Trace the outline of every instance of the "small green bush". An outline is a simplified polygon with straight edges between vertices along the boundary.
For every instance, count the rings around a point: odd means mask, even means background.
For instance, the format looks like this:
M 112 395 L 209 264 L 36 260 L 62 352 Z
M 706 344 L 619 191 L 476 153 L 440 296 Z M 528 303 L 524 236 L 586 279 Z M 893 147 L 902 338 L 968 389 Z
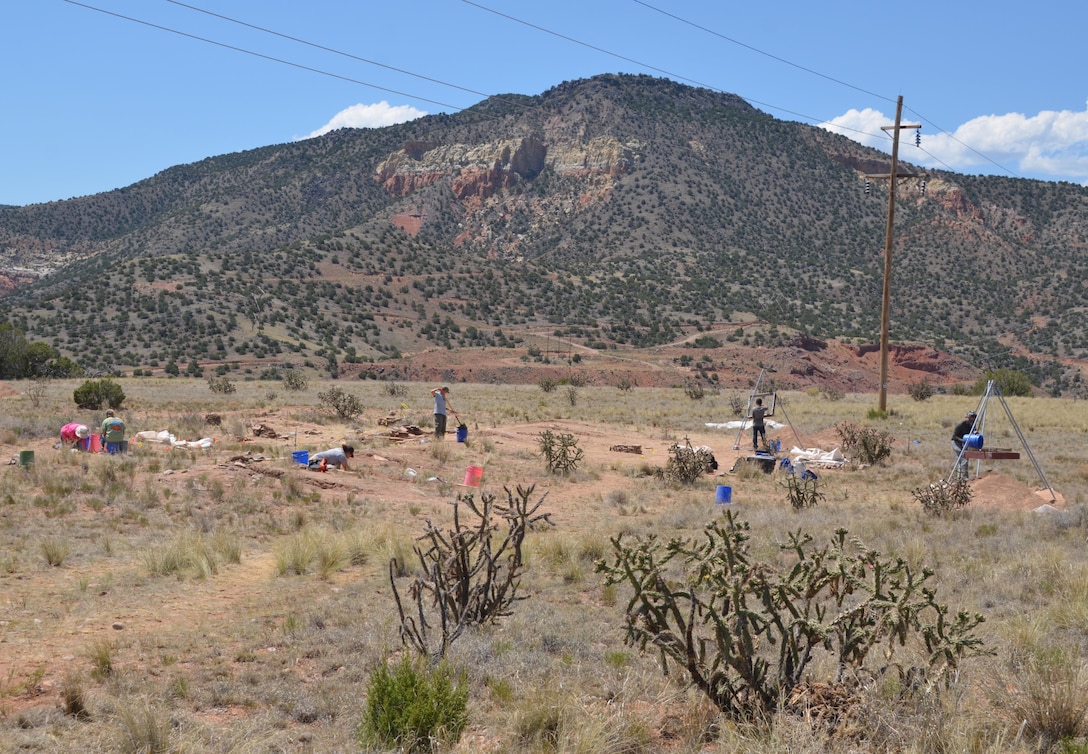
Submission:
M 118 384 L 109 379 L 87 380 L 73 392 L 74 401 L 79 408 L 91 410 L 98 410 L 106 406 L 110 408 L 117 409 L 121 407 L 125 399 L 124 392 Z
M 363 407 L 359 398 L 346 392 L 338 387 L 333 387 L 328 390 L 318 393 L 318 398 L 325 408 L 345 420 L 350 421 L 362 413 Z
M 706 349 L 714 349 L 722 347 L 722 342 L 713 336 L 707 335 L 697 337 L 691 344 L 691 347 Z
M 306 389 L 308 385 L 308 381 L 305 375 L 299 371 L 293 369 L 284 371 L 281 378 L 285 389 L 292 391 L 301 391 Z
M 924 379 L 918 382 L 912 382 L 908 387 L 908 393 L 913 400 L 918 401 L 923 401 L 931 397 L 934 393 L 933 387 L 928 381 Z
M 823 385 L 819 390 L 819 394 L 825 399 L 832 402 L 837 402 L 843 400 L 845 396 L 843 391 L 831 385 Z
M 406 655 L 394 666 L 383 662 L 370 677 L 364 717 L 359 729 L 359 742 L 365 748 L 374 745 L 400 749 L 406 752 L 431 752 L 436 744 L 452 744 L 458 741 L 467 723 L 468 684 L 463 672 L 455 675 L 444 662 L 432 668 L 422 659 Z
M 998 369 L 988 371 L 976 382 L 973 388 L 973 395 L 984 395 L 989 381 L 993 380 L 1003 396 L 1015 396 L 1030 397 L 1034 394 L 1030 377 L 1025 373 L 1011 369 Z
M 706 390 L 702 384 L 698 383 L 688 383 L 684 388 L 686 396 L 692 400 L 702 400 L 706 395 Z
M 208 379 L 208 384 L 209 388 L 213 393 L 224 394 L 230 394 L 236 392 L 236 387 L 234 383 L 230 381 L 228 377 L 224 376 L 216 376 Z
M 392 382 L 385 382 L 383 388 L 387 396 L 400 398 L 408 395 L 409 390 L 408 386 L 400 383 Z

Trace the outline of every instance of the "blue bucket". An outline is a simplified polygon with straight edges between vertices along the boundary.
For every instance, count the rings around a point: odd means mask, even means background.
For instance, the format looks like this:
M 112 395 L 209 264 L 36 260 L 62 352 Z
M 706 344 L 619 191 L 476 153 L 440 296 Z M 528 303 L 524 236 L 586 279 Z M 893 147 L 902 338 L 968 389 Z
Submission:
M 458 443 L 462 443 L 466 442 L 468 435 L 468 427 L 465 425 L 459 425 L 456 430 L 456 440 Z
M 964 446 L 969 449 L 979 450 L 983 448 L 983 441 L 984 439 L 982 434 L 974 433 L 964 435 Z
M 732 490 L 730 486 L 722 485 L 718 485 L 716 489 L 716 504 L 731 504 L 731 496 Z
M 292 452 L 292 458 L 295 464 L 308 465 L 309 455 L 308 450 L 303 450 L 301 451 L 296 451 Z

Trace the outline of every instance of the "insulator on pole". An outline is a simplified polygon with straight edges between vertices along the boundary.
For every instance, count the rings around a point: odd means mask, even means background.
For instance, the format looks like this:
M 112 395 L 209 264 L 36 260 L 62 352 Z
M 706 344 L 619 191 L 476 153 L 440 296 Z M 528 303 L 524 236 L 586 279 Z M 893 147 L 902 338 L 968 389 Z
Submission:
M 915 141 L 916 147 L 920 147 L 920 143 L 921 137 L 920 129 L 918 129 L 915 133 Z
M 865 193 L 866 195 L 870 195 L 871 191 L 871 181 L 867 180 L 866 179 L 865 186 Z

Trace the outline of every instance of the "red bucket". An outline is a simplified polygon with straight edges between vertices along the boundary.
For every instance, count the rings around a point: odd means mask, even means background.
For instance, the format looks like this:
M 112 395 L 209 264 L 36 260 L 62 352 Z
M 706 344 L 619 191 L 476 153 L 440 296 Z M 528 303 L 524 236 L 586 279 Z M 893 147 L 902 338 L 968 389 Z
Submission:
M 482 477 L 483 468 L 478 466 L 468 466 L 466 469 L 466 473 L 463 486 L 478 487 Z

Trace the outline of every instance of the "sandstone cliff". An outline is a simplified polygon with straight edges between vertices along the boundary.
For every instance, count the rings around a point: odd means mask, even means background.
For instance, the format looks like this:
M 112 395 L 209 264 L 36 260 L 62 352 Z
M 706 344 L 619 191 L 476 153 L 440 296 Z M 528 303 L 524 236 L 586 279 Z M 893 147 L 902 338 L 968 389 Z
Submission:
M 548 224 L 549 213 L 564 215 L 608 199 L 614 181 L 631 172 L 640 158 L 641 145 L 636 142 L 624 143 L 614 137 L 599 137 L 582 142 L 568 141 L 547 142 L 541 137 L 530 136 L 475 144 L 443 144 L 409 142 L 380 163 L 374 177 L 391 195 L 404 198 L 437 184 L 446 187 L 460 206 L 463 230 L 455 243 L 477 242 L 486 245 L 491 253 L 507 256 L 516 254 L 519 239 L 512 235 L 504 241 L 500 219 L 525 208 L 535 220 L 528 232 Z M 512 193 L 510 189 L 534 180 L 546 171 L 555 176 L 575 180 L 578 189 L 574 197 L 542 196 L 526 200 L 524 192 Z M 392 222 L 414 236 L 426 226 L 427 212 L 414 205 L 400 210 L 391 218 Z

